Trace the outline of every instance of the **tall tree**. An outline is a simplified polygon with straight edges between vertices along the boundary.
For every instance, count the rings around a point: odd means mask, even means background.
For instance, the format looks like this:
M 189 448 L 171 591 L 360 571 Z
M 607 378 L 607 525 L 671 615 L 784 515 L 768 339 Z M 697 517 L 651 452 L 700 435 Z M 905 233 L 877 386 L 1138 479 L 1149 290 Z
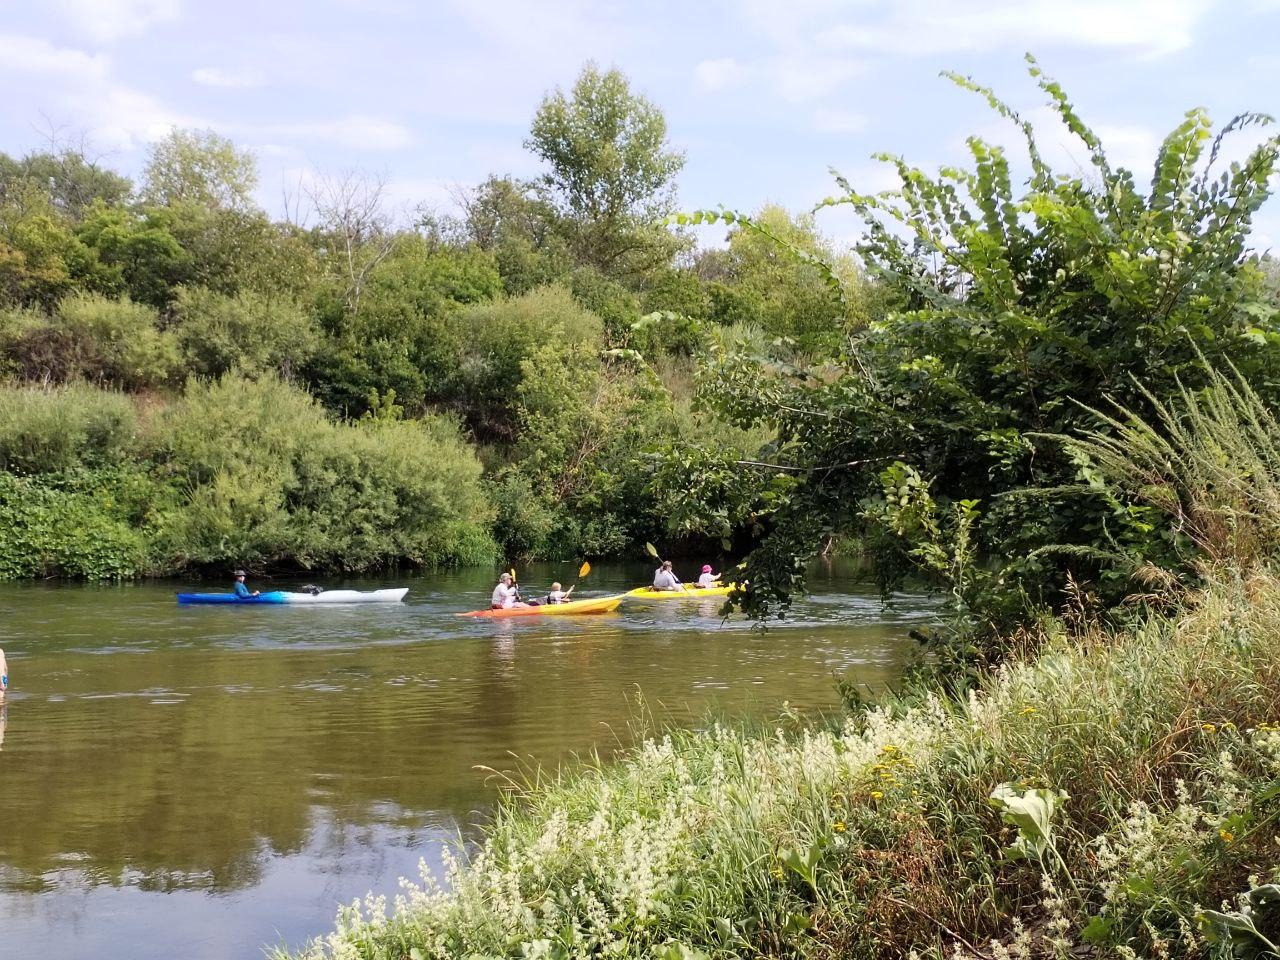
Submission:
M 194 205 L 210 209 L 252 209 L 255 205 L 251 194 L 258 183 L 256 160 L 251 153 L 238 149 L 233 142 L 211 131 L 176 129 L 153 146 L 144 174 L 142 197 L 145 202 L 158 206 Z
M 558 89 L 544 99 L 534 119 L 526 147 L 549 166 L 538 185 L 557 210 L 579 260 L 613 276 L 641 271 L 669 258 L 678 241 L 656 224 L 674 208 L 676 176 L 685 163 L 683 153 L 670 148 L 665 117 L 656 105 L 632 91 L 626 76 L 616 69 L 603 72 L 589 62 L 568 94 Z
M 53 208 L 73 220 L 78 222 L 96 199 L 110 205 L 119 204 L 127 198 L 133 186 L 126 177 L 100 167 L 78 149 L 59 149 L 54 151 L 31 153 L 17 160 L 0 152 L 0 203 L 27 184 L 36 187 L 46 194 Z

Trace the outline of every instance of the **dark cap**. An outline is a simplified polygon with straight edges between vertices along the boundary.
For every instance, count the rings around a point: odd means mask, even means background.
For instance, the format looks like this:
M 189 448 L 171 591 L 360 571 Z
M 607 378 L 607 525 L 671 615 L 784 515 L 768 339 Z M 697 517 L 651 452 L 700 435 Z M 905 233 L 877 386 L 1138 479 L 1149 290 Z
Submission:
M 234 571 L 234 577 L 243 577 L 247 576 L 246 571 L 242 569 L 238 569 Z

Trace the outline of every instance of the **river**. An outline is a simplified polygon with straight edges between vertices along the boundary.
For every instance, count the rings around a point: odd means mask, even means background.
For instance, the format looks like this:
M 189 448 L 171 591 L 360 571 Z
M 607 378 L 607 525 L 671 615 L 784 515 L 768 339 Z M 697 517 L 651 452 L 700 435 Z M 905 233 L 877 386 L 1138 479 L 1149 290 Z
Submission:
M 61 960 L 255 960 L 265 945 L 298 945 L 330 928 L 337 905 L 373 890 L 394 895 L 398 876 L 416 876 L 420 859 L 438 865 L 441 846 L 471 834 L 498 792 L 495 771 L 555 767 L 592 750 L 606 753 L 632 740 L 637 722 L 697 724 L 712 713 L 769 718 L 784 706 L 815 712 L 835 705 L 835 676 L 881 687 L 899 675 L 914 646 L 906 633 L 931 616 L 926 598 L 904 595 L 888 608 L 838 564 L 814 569 L 812 596 L 797 603 L 793 617 L 762 634 L 740 619 L 721 620 L 717 602 L 626 603 L 616 615 L 500 621 L 457 619 L 454 612 L 486 606 L 494 575 L 476 570 L 329 584 L 365 589 L 398 584 L 412 588 L 404 604 L 336 607 L 177 607 L 172 583 L 117 586 L 0 585 L 0 645 L 10 661 L 11 687 L 0 717 L 0 957 L 57 957 Z M 647 580 L 648 566 L 600 565 L 574 595 L 619 591 Z M 530 584 L 573 579 L 574 566 L 535 566 L 521 574 Z

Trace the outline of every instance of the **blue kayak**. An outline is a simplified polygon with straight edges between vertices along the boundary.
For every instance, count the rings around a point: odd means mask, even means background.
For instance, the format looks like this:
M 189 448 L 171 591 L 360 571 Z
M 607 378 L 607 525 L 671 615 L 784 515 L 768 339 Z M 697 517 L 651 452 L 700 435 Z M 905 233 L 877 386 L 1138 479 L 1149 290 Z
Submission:
M 233 593 L 178 593 L 177 598 L 179 604 L 283 604 L 288 602 L 284 591 L 263 592 L 257 596 L 240 597 Z
M 401 602 L 408 592 L 408 588 L 392 588 L 370 591 L 340 590 L 327 590 L 316 593 L 279 591 L 264 592 L 257 596 L 240 597 L 233 593 L 177 593 L 178 603 L 184 605 L 239 604 L 296 604 L 300 605 L 365 603 L 372 602 Z

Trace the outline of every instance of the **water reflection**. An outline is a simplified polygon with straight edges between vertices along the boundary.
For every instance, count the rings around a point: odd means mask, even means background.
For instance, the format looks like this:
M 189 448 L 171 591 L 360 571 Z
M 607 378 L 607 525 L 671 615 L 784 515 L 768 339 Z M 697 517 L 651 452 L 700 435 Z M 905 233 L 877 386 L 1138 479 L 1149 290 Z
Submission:
M 169 955 L 176 942 L 192 957 L 258 956 L 257 946 L 282 936 L 294 944 L 329 927 L 335 904 L 374 888 L 393 894 L 395 879 L 480 819 L 496 793 L 489 772 L 528 763 L 551 765 L 594 748 L 607 750 L 627 731 L 638 689 L 655 712 L 689 720 L 713 705 L 730 712 L 774 710 L 784 698 L 803 708 L 832 703 L 832 675 L 851 673 L 874 685 L 896 677 L 908 649 L 906 629 L 929 614 L 919 602 L 886 614 L 874 599 L 833 578 L 786 628 L 761 635 L 740 622 L 722 622 L 717 602 L 650 604 L 605 617 L 458 621 L 452 612 L 483 605 L 490 589 L 486 572 L 439 577 L 411 591 L 411 603 L 387 608 L 177 608 L 168 588 L 0 588 L 0 643 L 21 670 L 23 685 L 0 710 L 0 742 L 11 708 L 15 727 L 0 756 L 0 923 L 13 954 L 100 958 Z M 606 568 L 592 573 L 600 592 L 623 587 L 645 572 Z

